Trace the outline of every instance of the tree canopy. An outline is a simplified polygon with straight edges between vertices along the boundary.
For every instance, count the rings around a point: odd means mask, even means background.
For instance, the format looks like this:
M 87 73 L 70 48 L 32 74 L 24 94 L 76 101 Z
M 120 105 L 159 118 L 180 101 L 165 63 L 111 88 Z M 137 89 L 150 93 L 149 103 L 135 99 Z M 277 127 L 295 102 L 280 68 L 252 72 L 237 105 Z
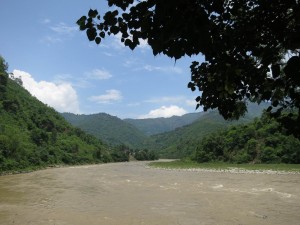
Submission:
M 192 62 L 191 69 L 191 80 L 187 86 L 193 91 L 198 90 L 200 95 L 196 98 L 197 109 L 201 105 L 205 110 L 217 108 L 222 116 L 226 119 L 233 118 L 237 119 L 247 111 L 247 102 L 254 102 L 269 101 L 273 105 L 267 110 L 279 116 L 281 111 L 290 109 L 298 112 L 296 119 L 291 113 L 282 120 L 286 124 L 295 123 L 300 124 L 299 110 L 300 106 L 300 4 L 299 0 L 194 0 L 176 0 L 172 1 L 154 0 L 143 1 L 125 0 L 108 0 L 108 4 L 112 9 L 101 16 L 96 9 L 90 9 L 87 16 L 82 16 L 77 22 L 81 31 L 85 31 L 89 40 L 100 44 L 101 40 L 108 35 L 121 35 L 121 41 L 132 50 L 140 44 L 140 40 L 146 40 L 152 49 L 154 55 L 163 54 L 176 60 L 184 56 L 205 55 L 205 62 Z

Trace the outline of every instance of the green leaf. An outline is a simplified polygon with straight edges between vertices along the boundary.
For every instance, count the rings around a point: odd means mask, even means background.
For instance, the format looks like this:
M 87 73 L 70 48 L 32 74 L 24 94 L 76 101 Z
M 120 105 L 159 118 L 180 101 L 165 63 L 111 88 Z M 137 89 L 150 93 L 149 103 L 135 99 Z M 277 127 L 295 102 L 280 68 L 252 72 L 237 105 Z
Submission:
M 87 28 L 86 34 L 87 32 L 87 36 L 89 40 L 90 41 L 94 41 L 97 35 L 96 29 L 94 28 L 89 28 L 88 30 Z
M 84 31 L 86 28 L 86 26 L 84 25 L 80 25 L 79 29 L 82 31 Z
M 280 65 L 276 64 L 271 66 L 272 74 L 273 78 L 275 78 L 279 77 L 280 73 Z
M 119 27 L 115 26 L 113 26 L 110 28 L 110 32 L 115 35 L 119 32 Z
M 96 44 L 100 44 L 101 40 L 101 38 L 100 37 L 96 37 L 95 40 Z
M 103 32 L 100 32 L 99 34 L 101 38 L 105 38 L 105 32 L 101 31 Z
M 77 23 L 77 25 L 81 26 L 85 25 L 85 24 L 87 17 L 86 16 L 82 16 L 76 23 Z
M 188 88 L 189 88 L 193 91 L 195 91 L 196 87 L 195 89 L 195 84 L 191 82 L 188 83 Z
M 90 9 L 88 13 L 88 15 L 90 18 L 94 18 L 98 15 L 98 11 L 96 10 L 94 10 Z
M 124 43 L 126 45 L 124 46 L 128 46 L 132 51 L 135 47 L 135 44 L 129 39 L 126 39 Z
M 269 106 L 266 111 L 269 112 L 271 111 L 273 107 L 271 106 Z

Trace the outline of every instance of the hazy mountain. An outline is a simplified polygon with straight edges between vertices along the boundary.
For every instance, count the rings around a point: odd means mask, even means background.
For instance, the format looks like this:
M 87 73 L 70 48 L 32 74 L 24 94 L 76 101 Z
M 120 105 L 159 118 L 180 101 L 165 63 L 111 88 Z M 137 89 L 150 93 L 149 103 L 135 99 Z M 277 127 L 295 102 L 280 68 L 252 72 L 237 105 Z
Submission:
M 242 118 L 238 121 L 227 121 L 222 118 L 217 111 L 192 113 L 181 116 L 174 116 L 170 118 L 140 119 L 128 119 L 122 120 L 117 117 L 105 113 L 101 113 L 89 115 L 77 115 L 70 113 L 63 113 L 64 118 L 75 126 L 80 128 L 89 133 L 112 145 L 119 145 L 124 144 L 132 148 L 145 148 L 158 151 L 162 156 L 173 157 L 181 157 L 194 150 L 195 145 L 193 144 L 199 141 L 205 135 L 233 124 L 250 122 L 253 118 L 261 115 L 263 109 L 267 107 L 267 104 L 258 105 L 249 103 L 248 112 L 244 118 Z M 153 133 L 155 135 L 148 136 Z
M 259 117 L 262 113 L 263 109 L 264 109 L 269 105 L 264 103 L 260 105 L 253 104 L 249 104 L 248 111 L 245 117 L 241 118 L 237 121 L 228 121 L 224 120 L 222 116 L 216 111 L 207 112 L 202 114 L 202 116 L 191 124 L 178 128 L 172 131 L 154 135 L 151 136 L 151 141 L 152 145 L 147 147 L 151 149 L 155 149 L 159 152 L 162 157 L 171 158 L 180 158 L 188 155 L 192 153 L 195 149 L 198 143 L 205 135 L 221 129 L 223 129 L 231 125 L 251 122 L 255 117 Z
M 197 113 L 192 113 L 186 114 L 182 116 L 173 116 L 169 118 L 161 118 L 139 119 L 125 119 L 123 120 L 133 125 L 145 134 L 150 136 L 155 134 L 162 133 L 174 130 L 179 127 L 181 127 L 192 123 L 204 115 L 204 112 L 201 112 Z

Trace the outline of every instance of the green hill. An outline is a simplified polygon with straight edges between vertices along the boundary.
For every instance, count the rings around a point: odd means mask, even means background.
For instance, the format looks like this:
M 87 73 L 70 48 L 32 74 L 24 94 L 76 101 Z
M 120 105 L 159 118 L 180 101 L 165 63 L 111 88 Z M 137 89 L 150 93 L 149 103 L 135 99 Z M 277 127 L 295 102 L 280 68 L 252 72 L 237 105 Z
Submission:
M 59 164 L 98 163 L 96 162 L 111 161 L 112 159 L 108 151 L 108 147 L 91 135 L 88 135 L 79 129 L 72 126 L 58 113 L 52 108 L 48 107 L 34 97 L 26 90 L 22 87 L 19 79 L 14 80 L 10 79 L 7 72 L 7 66 L 3 58 L 0 56 L 0 172 L 15 170 L 21 170 L 36 167 L 43 167 L 48 165 Z
M 198 143 L 204 136 L 208 134 L 216 131 L 221 130 L 231 125 L 236 124 L 247 123 L 251 121 L 256 117 L 260 116 L 268 104 L 263 104 L 259 105 L 253 104 L 249 104 L 248 113 L 242 118 L 237 121 L 227 121 L 222 118 L 217 111 L 212 111 L 205 113 L 197 120 L 191 124 L 178 128 L 173 131 L 163 133 L 151 136 L 151 146 L 147 146 L 151 149 L 156 149 L 161 157 L 166 158 L 181 158 L 189 155 L 195 150 Z
M 216 111 L 195 113 L 187 114 L 183 116 L 174 116 L 170 118 L 140 119 L 128 119 L 122 120 L 114 116 L 109 115 L 105 113 L 101 113 L 90 115 L 77 115 L 70 113 L 63 113 L 64 118 L 73 125 L 82 129 L 88 133 L 97 137 L 111 145 L 125 145 L 130 148 L 139 149 L 148 149 L 158 152 L 162 157 L 173 158 L 181 158 L 191 153 L 194 149 L 200 139 L 207 134 L 227 127 L 232 124 L 245 123 L 250 121 L 255 117 L 260 116 L 264 108 L 267 108 L 267 104 L 256 105 L 254 104 L 249 104 L 248 112 L 244 118 L 242 118 L 238 121 L 226 121 Z M 150 136 L 148 135 L 153 133 L 156 133 Z
M 205 113 L 202 112 L 198 113 L 189 113 L 182 116 L 173 116 L 169 118 L 161 118 L 139 119 L 125 119 L 123 120 L 133 125 L 145 134 L 150 136 L 155 134 L 162 133 L 174 130 L 179 127 L 181 127 L 192 123 L 201 117 Z
M 62 113 L 62 116 L 73 125 L 80 128 L 88 133 L 93 135 L 111 145 L 125 145 L 131 148 L 139 148 L 145 144 L 149 138 L 134 126 L 114 116 L 105 113 L 101 113 L 89 115 L 78 115 L 70 113 Z

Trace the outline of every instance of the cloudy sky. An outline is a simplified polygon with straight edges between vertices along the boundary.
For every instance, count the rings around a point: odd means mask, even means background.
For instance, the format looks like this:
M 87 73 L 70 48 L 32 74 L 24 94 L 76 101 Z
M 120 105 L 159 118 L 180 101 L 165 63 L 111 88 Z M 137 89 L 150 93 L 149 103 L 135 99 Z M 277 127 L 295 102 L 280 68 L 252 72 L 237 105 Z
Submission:
M 0 17 L 1 34 L 0 39 L 0 53 L 9 64 L 9 72 L 13 72 L 15 77 L 21 77 L 24 87 L 40 100 L 53 107 L 60 112 L 70 112 L 80 114 L 89 114 L 104 112 L 122 118 L 144 118 L 167 117 L 174 115 L 181 115 L 195 111 L 197 92 L 193 93 L 187 86 L 190 79 L 190 73 L 189 66 L 193 60 L 202 60 L 201 55 L 194 58 L 188 57 L 175 61 L 163 55 L 154 57 L 150 48 L 146 42 L 133 51 L 123 46 L 118 37 L 109 37 L 98 46 L 93 42 L 89 42 L 84 32 L 79 31 L 76 22 L 82 15 L 86 15 L 90 8 L 103 12 L 107 10 L 107 0 L 53 0 L 49 1 L 35 0 L 1 0 Z

